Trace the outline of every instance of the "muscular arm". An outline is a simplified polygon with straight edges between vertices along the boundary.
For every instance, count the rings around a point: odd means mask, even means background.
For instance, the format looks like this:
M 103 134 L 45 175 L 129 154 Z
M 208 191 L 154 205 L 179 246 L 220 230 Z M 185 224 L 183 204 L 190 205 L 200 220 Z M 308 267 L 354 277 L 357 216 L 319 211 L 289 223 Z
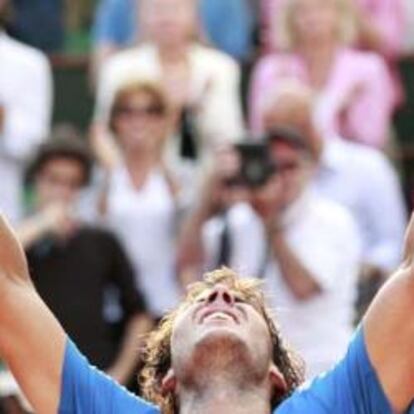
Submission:
M 414 218 L 412 218 L 406 235 L 405 256 L 404 262 L 389 280 L 377 296 L 364 319 L 363 324 L 368 352 L 386 394 L 396 413 L 403 413 L 414 399 L 414 321 L 412 317 L 414 310 Z
M 66 336 L 62 328 L 36 292 L 30 280 L 26 261 L 23 251 L 14 234 L 2 216 L 0 216 L 0 353 L 7 363 L 36 412 L 48 414 L 55 414 L 58 410 L 60 391 L 61 374 L 63 362 Z

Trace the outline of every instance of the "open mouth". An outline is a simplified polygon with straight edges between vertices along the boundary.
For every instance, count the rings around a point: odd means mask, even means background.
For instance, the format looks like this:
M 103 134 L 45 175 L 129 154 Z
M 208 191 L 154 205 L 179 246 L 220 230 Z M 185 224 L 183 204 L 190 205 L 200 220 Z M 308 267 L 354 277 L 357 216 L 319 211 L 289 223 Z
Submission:
M 215 320 L 216 321 L 228 321 L 232 322 L 239 323 L 238 318 L 231 312 L 223 310 L 219 310 L 218 309 L 214 310 L 208 311 L 203 314 L 200 319 L 200 323 L 202 323 Z

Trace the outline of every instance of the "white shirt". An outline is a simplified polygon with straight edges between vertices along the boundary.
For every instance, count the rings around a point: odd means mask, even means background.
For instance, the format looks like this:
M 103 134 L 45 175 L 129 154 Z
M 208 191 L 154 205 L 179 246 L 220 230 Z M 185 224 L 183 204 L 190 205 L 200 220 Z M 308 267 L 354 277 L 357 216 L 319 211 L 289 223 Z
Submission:
M 337 138 L 325 142 L 322 155 L 321 166 L 316 176 L 315 187 L 322 195 L 342 204 L 350 210 L 359 228 L 363 245 L 363 258 L 364 262 L 378 266 L 387 271 L 393 271 L 400 261 L 402 245 L 406 223 L 406 214 L 403 197 L 398 178 L 390 163 L 380 151 Z
M 21 179 L 25 159 L 32 154 L 38 145 L 48 136 L 50 127 L 52 104 L 52 79 L 50 66 L 45 56 L 40 52 L 15 40 L 0 31 L 0 106 L 4 108 L 5 114 L 5 123 L 3 131 L 0 131 L 0 168 L 1 186 L 0 209 L 14 221 L 21 215 L 20 195 L 22 186 Z
M 231 266 L 243 275 L 255 276 L 264 268 L 264 289 L 270 305 L 275 312 L 276 321 L 280 324 L 283 335 L 292 346 L 306 361 L 308 378 L 327 370 L 345 353 L 353 328 L 354 303 L 360 259 L 360 246 L 359 237 L 352 218 L 344 208 L 311 193 L 306 193 L 288 210 L 283 218 L 284 222 L 286 241 L 303 264 L 312 273 L 323 292 L 303 302 L 296 298 L 285 281 L 278 265 L 271 254 L 266 261 L 267 244 L 264 228 L 260 219 L 248 205 L 239 205 L 228 212 L 228 224 L 231 237 Z M 211 247 L 212 234 L 217 223 L 210 222 L 204 236 Z
M 110 227 L 123 243 L 134 267 L 138 288 L 144 293 L 150 311 L 154 316 L 159 317 L 177 305 L 179 298 L 179 290 L 175 272 L 175 250 L 176 210 L 169 186 L 161 172 L 154 170 L 149 176 L 141 189 L 135 189 L 125 167 L 121 166 L 114 171 L 109 184 L 107 221 Z
M 191 77 L 188 81 L 192 101 L 196 103 L 196 127 L 201 140 L 197 143 L 202 165 L 209 161 L 213 150 L 218 145 L 234 141 L 241 138 L 243 133 L 243 120 L 239 94 L 240 72 L 238 65 L 232 58 L 216 50 L 194 43 L 189 50 L 189 61 Z M 121 52 L 106 61 L 99 77 L 96 112 L 96 118 L 101 121 L 107 122 L 110 109 L 117 89 L 126 82 L 133 80 L 163 81 L 162 67 L 157 49 L 153 44 L 144 44 Z M 167 143 L 166 157 L 169 164 L 176 166 L 179 162 L 177 139 L 170 139 Z

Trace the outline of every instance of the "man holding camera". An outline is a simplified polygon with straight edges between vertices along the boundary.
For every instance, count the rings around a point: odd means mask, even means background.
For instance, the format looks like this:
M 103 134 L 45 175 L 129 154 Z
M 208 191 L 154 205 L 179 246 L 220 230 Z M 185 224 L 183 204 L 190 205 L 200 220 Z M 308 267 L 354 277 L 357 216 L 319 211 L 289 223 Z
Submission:
M 216 171 L 211 178 L 199 207 L 195 210 L 186 227 L 183 235 L 180 262 L 184 269 L 201 265 L 208 268 L 216 266 L 224 256 L 223 261 L 245 275 L 259 275 L 263 278 L 265 289 L 272 306 L 278 309 L 278 320 L 283 331 L 304 358 L 308 367 L 308 378 L 328 369 L 345 350 L 352 331 L 353 307 L 360 260 L 360 242 L 353 220 L 344 208 L 313 193 L 310 188 L 314 167 L 310 149 L 293 130 L 277 129 L 268 134 L 266 144 L 255 144 L 248 150 L 240 146 L 220 158 Z M 257 148 L 262 145 L 261 156 Z

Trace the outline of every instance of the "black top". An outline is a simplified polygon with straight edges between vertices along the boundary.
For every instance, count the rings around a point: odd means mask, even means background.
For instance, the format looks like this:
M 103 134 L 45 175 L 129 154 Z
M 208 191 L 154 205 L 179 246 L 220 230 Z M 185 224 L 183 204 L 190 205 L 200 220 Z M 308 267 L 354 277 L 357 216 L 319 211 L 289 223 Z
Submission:
M 119 243 L 111 233 L 96 228 L 84 227 L 77 232 L 70 240 L 63 242 L 47 238 L 38 242 L 27 251 L 28 261 L 33 281 L 40 295 L 61 323 L 66 331 L 92 363 L 102 369 L 108 368 L 113 361 L 117 350 L 117 345 L 114 339 L 110 324 L 104 318 L 104 302 L 107 289 L 111 285 L 118 288 L 122 310 L 126 318 L 145 310 L 144 298 L 135 287 L 133 271 L 125 254 Z

